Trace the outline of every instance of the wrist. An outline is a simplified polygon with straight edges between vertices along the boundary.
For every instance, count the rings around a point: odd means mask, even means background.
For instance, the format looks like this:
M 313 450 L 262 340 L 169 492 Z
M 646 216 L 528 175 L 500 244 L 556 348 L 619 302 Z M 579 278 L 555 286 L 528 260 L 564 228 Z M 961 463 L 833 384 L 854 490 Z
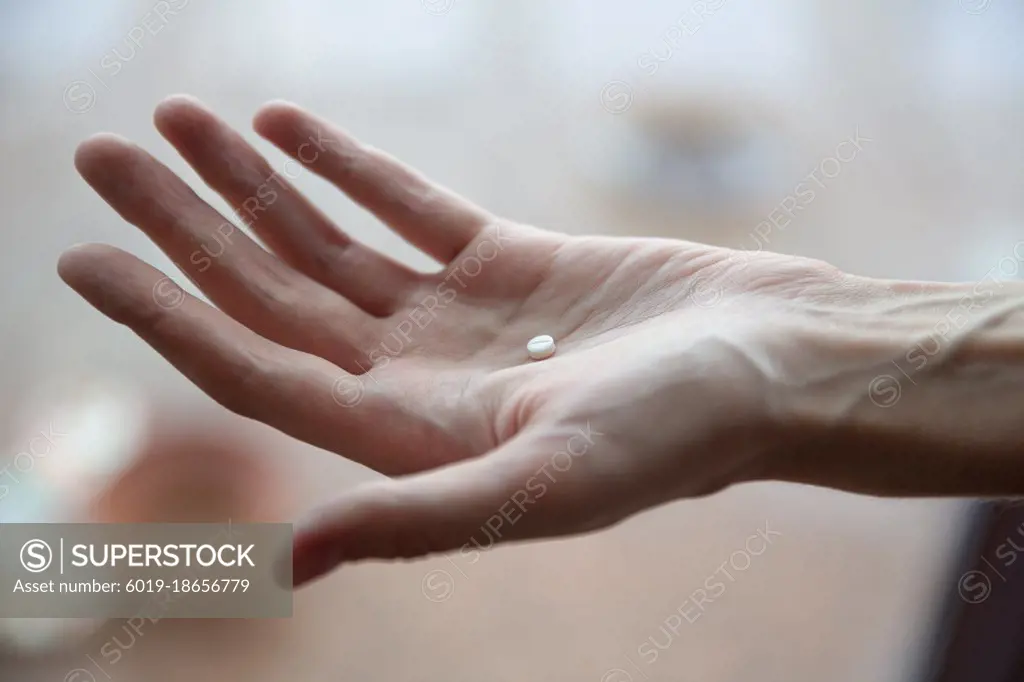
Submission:
M 791 320 L 785 343 L 791 345 L 772 407 L 782 438 L 765 463 L 765 478 L 815 484 L 880 495 L 1008 495 L 1024 493 L 1024 425 L 1019 413 L 1024 405 L 1024 293 L 1019 283 L 942 284 L 857 280 L 856 296 Z

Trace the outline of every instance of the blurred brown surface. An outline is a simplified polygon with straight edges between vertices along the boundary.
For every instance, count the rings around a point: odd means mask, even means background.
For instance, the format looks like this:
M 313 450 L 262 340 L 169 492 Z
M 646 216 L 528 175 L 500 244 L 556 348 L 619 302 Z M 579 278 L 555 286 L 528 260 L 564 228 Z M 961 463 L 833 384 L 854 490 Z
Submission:
M 53 266 L 62 248 L 79 241 L 112 242 L 175 274 L 164 256 L 95 197 L 71 168 L 74 146 L 100 129 L 124 134 L 150 149 L 221 209 L 227 209 L 151 128 L 151 110 L 165 95 L 189 91 L 244 131 L 257 105 L 282 97 L 306 105 L 506 216 L 572 233 L 660 235 L 813 255 L 864 275 L 979 280 L 1020 238 L 1022 167 L 1020 55 L 1005 36 L 1021 19 L 1012 3 L 994 3 L 980 14 L 925 3 L 872 1 L 849 7 L 799 0 L 763 5 L 735 0 L 696 20 L 691 7 L 662 2 L 481 3 L 405 0 L 370 3 L 311 1 L 291 3 L 191 2 L 133 49 L 126 41 L 154 5 L 128 1 L 87 8 L 49 1 L 5 7 L 1 146 L 6 249 L 1 248 L 5 406 L 38 389 L 36 376 L 59 377 L 87 368 L 137 382 L 193 409 L 218 410 L 138 339 L 99 316 L 58 281 Z M 120 626 L 64 657 L 0 663 L 4 680 L 197 680 L 478 679 L 775 681 L 910 680 L 942 600 L 953 588 L 946 574 L 961 524 L 959 503 L 882 501 L 793 486 L 753 485 L 657 510 L 597 536 L 490 551 L 473 564 L 458 556 L 401 564 L 352 566 L 296 595 L 295 618 L 276 622 L 160 623 L 133 639 L 113 666 L 98 652 Z M 235 497 L 216 498 L 238 455 L 211 447 L 204 485 L 188 483 L 200 465 L 193 444 L 160 462 L 171 468 L 138 487 L 166 480 L 158 503 L 223 515 L 229 507 L 287 519 L 371 475 L 352 464 L 252 425 L 265 469 L 239 471 Z M 423 268 L 429 263 L 321 182 L 300 176 L 297 184 L 356 237 Z M 806 176 L 858 132 L 870 139 L 784 228 L 758 228 Z M 696 613 L 688 599 L 764 525 L 781 534 L 688 623 L 672 615 Z M 641 55 L 666 56 L 652 75 L 639 66 Z M 117 74 L 102 64 L 115 47 L 121 56 Z M 653 162 L 643 145 L 675 150 Z M 276 169 L 284 159 L 260 142 Z M 651 195 L 656 178 L 678 178 Z M 728 151 L 760 149 L 750 161 Z M 615 80 L 629 90 L 605 90 Z

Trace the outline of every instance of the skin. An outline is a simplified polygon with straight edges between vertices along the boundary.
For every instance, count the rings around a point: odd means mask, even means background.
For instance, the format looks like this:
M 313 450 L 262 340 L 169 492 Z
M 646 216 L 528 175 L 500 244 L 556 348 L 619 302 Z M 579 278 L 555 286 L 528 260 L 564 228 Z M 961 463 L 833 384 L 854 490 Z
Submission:
M 105 133 L 82 143 L 74 161 L 82 176 L 113 209 L 155 241 L 214 304 L 189 296 L 149 265 L 109 245 L 75 246 L 61 257 L 59 275 L 101 312 L 133 330 L 224 407 L 387 475 L 350 491 L 297 526 L 293 581 L 301 585 L 348 561 L 415 557 L 460 549 L 472 541 L 514 541 L 595 531 L 657 504 L 708 494 L 747 480 L 787 480 L 881 495 L 1024 494 L 1018 452 L 1024 436 L 1005 393 L 1021 376 L 1019 287 L 1003 284 L 967 313 L 967 322 L 947 334 L 894 403 L 875 379 L 894 374 L 892 362 L 914 367 L 906 354 L 933 336 L 937 319 L 978 292 L 967 285 L 889 282 L 852 276 L 819 261 L 768 253 L 747 253 L 676 240 L 569 236 L 500 219 L 295 105 L 273 102 L 256 113 L 254 130 L 297 161 L 276 172 L 242 137 L 192 98 L 174 97 L 157 107 L 155 125 L 202 178 L 233 206 L 265 248 L 228 222 L 159 161 L 126 140 Z M 439 264 L 439 272 L 419 273 L 353 240 L 288 183 L 299 163 L 326 179 Z M 539 333 L 555 337 L 558 351 L 551 359 L 530 362 L 524 344 Z M 938 418 L 938 408 L 957 414 L 962 421 Z

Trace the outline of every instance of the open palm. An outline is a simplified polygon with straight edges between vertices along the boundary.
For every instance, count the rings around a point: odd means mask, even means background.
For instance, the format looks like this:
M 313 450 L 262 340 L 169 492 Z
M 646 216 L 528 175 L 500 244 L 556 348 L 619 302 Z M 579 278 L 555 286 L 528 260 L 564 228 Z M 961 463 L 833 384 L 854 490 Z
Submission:
M 345 558 L 413 556 L 460 547 L 483 523 L 502 526 L 501 539 L 579 532 L 608 525 L 644 507 L 682 495 L 704 494 L 733 482 L 750 449 L 746 442 L 762 417 L 755 397 L 759 373 L 744 357 L 741 343 L 757 329 L 742 317 L 722 314 L 731 302 L 754 292 L 795 295 L 807 286 L 809 265 L 790 272 L 758 267 L 726 279 L 727 250 L 670 240 L 572 237 L 504 221 L 432 183 L 393 159 L 290 104 L 266 105 L 254 119 L 257 131 L 304 166 L 326 178 L 443 267 L 438 273 L 419 273 L 351 239 L 287 182 L 295 161 L 278 172 L 236 133 L 197 102 L 177 96 L 158 107 L 155 124 L 209 185 L 232 205 L 266 250 L 192 192 L 185 183 L 145 151 L 113 135 L 96 136 L 82 145 L 75 160 L 82 175 L 113 208 L 157 243 L 217 307 L 195 299 L 154 268 L 111 246 L 75 246 L 61 260 L 60 275 L 106 315 L 131 327 L 208 394 L 230 409 L 389 475 L 415 474 L 358 489 L 315 518 L 296 543 L 297 582 L 319 574 Z M 526 342 L 539 334 L 551 334 L 559 345 L 554 358 L 530 361 Z

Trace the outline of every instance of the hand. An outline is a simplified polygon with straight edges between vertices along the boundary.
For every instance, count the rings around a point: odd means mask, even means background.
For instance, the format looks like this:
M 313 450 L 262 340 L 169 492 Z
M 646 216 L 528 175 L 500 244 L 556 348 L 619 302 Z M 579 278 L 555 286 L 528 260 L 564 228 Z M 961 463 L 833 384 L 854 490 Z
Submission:
M 153 239 L 217 307 L 185 293 L 152 267 L 113 247 L 90 245 L 71 248 L 60 260 L 60 275 L 101 312 L 134 330 L 198 386 L 227 408 L 387 474 L 415 474 L 362 485 L 314 516 L 296 535 L 295 583 L 321 575 L 342 561 L 416 556 L 459 548 L 472 539 L 518 540 L 592 531 L 664 501 L 710 493 L 759 475 L 765 457 L 784 441 L 773 410 L 772 358 L 765 353 L 800 310 L 846 294 L 855 281 L 823 263 L 765 253 L 739 259 L 733 251 L 673 240 L 566 236 L 501 220 L 296 106 L 273 102 L 255 116 L 254 129 L 294 159 L 277 172 L 244 139 L 194 100 L 178 96 L 159 105 L 155 125 L 211 187 L 227 199 L 267 251 L 192 192 L 184 182 L 143 150 L 113 135 L 96 136 L 80 146 L 75 163 L 86 180 L 118 213 Z M 306 200 L 285 178 L 304 166 L 321 175 L 442 266 L 436 274 L 417 272 L 353 240 Z M 527 359 L 526 342 L 540 333 L 556 338 L 557 354 L 541 362 Z

